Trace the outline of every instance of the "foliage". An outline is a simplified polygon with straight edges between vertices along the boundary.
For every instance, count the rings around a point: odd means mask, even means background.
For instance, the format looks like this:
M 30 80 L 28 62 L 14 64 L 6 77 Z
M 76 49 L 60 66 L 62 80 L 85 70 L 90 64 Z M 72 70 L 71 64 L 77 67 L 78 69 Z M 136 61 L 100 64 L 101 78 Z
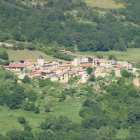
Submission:
M 30 79 L 31 80 L 28 76 L 29 75 L 25 75 L 24 79 L 21 81 L 24 83 L 30 83 Z
M 95 75 L 91 74 L 89 78 L 90 81 L 95 81 Z
M 122 72 L 122 76 L 126 77 L 130 77 L 131 76 L 131 72 L 130 74 L 125 68 Z
M 87 69 L 87 73 L 90 74 L 91 74 L 93 69 L 91 68 L 93 67 L 88 67 Z
M 114 54 L 110 55 L 109 55 L 108 59 L 111 60 L 115 60 L 116 61 L 117 60 Z
M 24 117 L 20 116 L 18 118 L 18 122 L 20 122 L 22 124 L 26 123 L 26 119 Z

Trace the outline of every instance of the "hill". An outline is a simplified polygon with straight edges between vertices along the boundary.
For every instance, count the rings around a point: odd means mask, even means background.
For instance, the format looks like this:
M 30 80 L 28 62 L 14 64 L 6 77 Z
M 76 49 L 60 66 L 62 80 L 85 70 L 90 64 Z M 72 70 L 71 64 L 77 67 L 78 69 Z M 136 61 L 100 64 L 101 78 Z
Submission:
M 56 0 L 50 1 L 42 1 L 43 3 L 42 5 L 38 3 L 36 5 L 28 4 L 26 5 L 17 1 L 4 0 L 4 1 L 0 3 L 1 10 L 0 33 L 1 36 L 0 41 L 5 41 L 11 39 L 24 42 L 25 41 L 35 43 L 33 44 L 39 43 L 44 44 L 45 48 L 49 47 L 70 50 L 74 51 L 76 45 L 79 51 L 100 51 L 119 50 L 123 51 L 130 47 L 133 48 L 133 47 L 138 48 L 139 46 L 139 26 L 134 26 L 131 24 L 124 24 L 124 21 L 131 21 L 138 24 L 138 21 L 134 21 L 129 18 L 127 13 L 131 12 L 133 17 L 138 17 L 135 9 L 132 13 L 131 9 L 135 8 L 136 9 L 139 4 L 139 1 L 134 1 L 127 6 L 123 8 L 117 9 L 113 9 L 93 7 L 87 6 L 85 2 L 80 1 L 76 0 L 75 2 L 71 0 L 64 0 L 61 4 L 61 0 L 57 1 Z M 122 18 L 122 14 L 126 18 Z M 76 22 L 81 20 L 84 22 Z M 89 24 L 85 21 L 90 21 Z

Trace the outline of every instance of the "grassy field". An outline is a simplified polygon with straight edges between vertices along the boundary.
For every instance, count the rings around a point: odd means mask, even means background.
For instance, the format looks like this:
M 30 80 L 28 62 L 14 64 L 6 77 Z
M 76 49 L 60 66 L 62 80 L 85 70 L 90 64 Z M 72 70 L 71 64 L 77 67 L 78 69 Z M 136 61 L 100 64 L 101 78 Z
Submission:
M 113 51 L 115 50 L 109 51 L 104 51 L 90 52 L 76 52 L 76 56 L 78 57 L 89 56 L 97 56 L 97 54 L 100 55 L 104 56 L 104 58 L 108 58 L 109 55 L 113 54 L 115 55 L 117 59 L 123 61 L 121 60 L 128 61 L 129 61 L 134 64 L 134 65 L 140 61 L 140 48 L 134 48 L 130 49 L 127 49 L 127 51 Z
M 127 138 L 128 134 L 129 136 L 129 130 L 125 129 L 123 130 L 119 130 L 116 134 L 116 138 L 125 138 L 123 139 Z
M 44 53 L 40 51 L 35 50 L 37 51 L 23 50 L 16 50 L 18 51 L 12 50 L 7 50 L 8 56 L 9 54 L 9 58 L 10 60 L 14 60 L 14 62 L 16 62 L 20 59 L 32 59 L 36 61 L 37 61 L 37 57 L 38 58 L 40 54 L 44 57 L 44 61 L 47 61 L 58 60 L 58 59 L 58 58 L 53 57 L 49 55 L 47 55 Z M 59 59 L 61 62 L 62 61 L 64 65 L 66 62 L 65 60 L 64 60 Z
M 114 1 L 110 0 L 84 0 L 82 1 L 86 2 L 88 6 L 98 7 L 103 8 L 119 8 L 123 7 L 123 4 L 118 3 L 120 4 L 117 5 Z
M 38 127 L 42 121 L 44 121 L 46 117 L 50 115 L 54 116 L 58 116 L 63 115 L 68 116 L 68 118 L 74 122 L 80 123 L 82 118 L 79 115 L 79 110 L 81 109 L 81 105 L 84 101 L 87 98 L 70 98 L 63 102 L 58 103 L 59 111 L 55 111 L 48 113 L 44 113 L 34 114 L 34 113 L 30 111 L 26 111 L 21 109 L 14 110 L 10 110 L 9 108 L 5 106 L 5 107 L 0 106 L 0 134 L 1 134 L 5 135 L 7 131 L 11 130 L 12 129 L 23 129 L 23 127 L 18 121 L 18 117 L 21 116 L 25 117 L 28 122 L 29 120 L 29 123 L 33 129 L 32 128 L 32 132 L 39 131 L 41 131 L 40 127 L 39 129 Z

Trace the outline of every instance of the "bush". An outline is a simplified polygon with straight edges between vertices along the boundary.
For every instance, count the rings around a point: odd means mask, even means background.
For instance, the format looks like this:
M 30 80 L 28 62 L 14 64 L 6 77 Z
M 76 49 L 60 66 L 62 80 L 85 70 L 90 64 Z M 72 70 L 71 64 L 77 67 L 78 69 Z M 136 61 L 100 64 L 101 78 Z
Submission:
M 21 81 L 24 83 L 29 83 L 30 85 L 30 81 L 31 79 L 27 76 L 29 75 L 25 75 L 24 79 Z
M 35 109 L 34 113 L 37 114 L 40 112 L 39 109 L 39 107 L 35 107 Z
M 92 73 L 93 68 L 92 67 L 88 67 L 87 69 L 87 73 L 90 74 Z
M 92 74 L 91 73 L 89 80 L 91 81 L 95 81 L 95 76 Z
M 24 117 L 20 116 L 18 118 L 18 122 L 21 122 L 19 123 L 23 124 L 27 121 L 26 120 Z
M 131 76 L 131 72 L 130 74 L 125 68 L 122 72 L 122 76 L 126 77 L 130 77 Z

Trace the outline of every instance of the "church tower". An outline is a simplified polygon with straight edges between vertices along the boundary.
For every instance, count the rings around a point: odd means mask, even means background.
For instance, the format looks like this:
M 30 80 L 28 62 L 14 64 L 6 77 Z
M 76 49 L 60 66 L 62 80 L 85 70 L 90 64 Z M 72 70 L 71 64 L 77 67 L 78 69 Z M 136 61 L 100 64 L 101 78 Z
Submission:
M 41 54 L 38 58 L 38 65 L 39 65 L 43 66 L 44 64 L 44 59 Z

